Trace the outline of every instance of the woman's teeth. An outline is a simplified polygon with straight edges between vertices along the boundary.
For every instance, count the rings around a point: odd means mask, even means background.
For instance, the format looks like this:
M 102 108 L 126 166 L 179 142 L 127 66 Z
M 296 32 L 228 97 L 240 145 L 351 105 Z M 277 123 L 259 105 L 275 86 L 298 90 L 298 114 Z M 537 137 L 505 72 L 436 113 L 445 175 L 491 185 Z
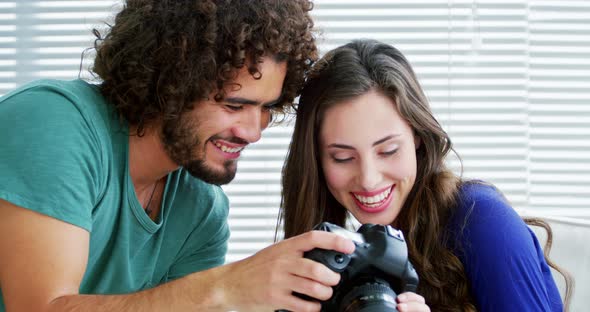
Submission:
M 369 197 L 353 194 L 356 199 L 360 202 L 367 205 L 373 205 L 381 203 L 384 200 L 388 197 L 391 191 L 390 187 L 383 192 L 379 194 L 372 196 Z

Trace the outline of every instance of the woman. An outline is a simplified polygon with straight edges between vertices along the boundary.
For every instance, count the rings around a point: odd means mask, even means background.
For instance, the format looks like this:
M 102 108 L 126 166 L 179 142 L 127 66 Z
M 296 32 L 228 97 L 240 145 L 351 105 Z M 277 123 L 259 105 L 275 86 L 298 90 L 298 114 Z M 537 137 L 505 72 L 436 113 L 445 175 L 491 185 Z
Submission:
M 427 100 L 409 63 L 399 51 L 389 45 L 373 40 L 357 40 L 327 53 L 314 67 L 300 98 L 293 138 L 283 171 L 283 194 L 280 220 L 284 222 L 285 239 L 307 231 L 324 220 L 344 227 L 350 214 L 360 223 L 388 224 L 403 231 L 407 242 L 410 259 L 420 277 L 418 292 L 433 311 L 562 311 L 563 307 L 559 293 L 536 237 L 496 188 L 481 181 L 466 181 L 452 173 L 445 165 L 445 158 L 452 149 L 451 140 L 432 114 Z

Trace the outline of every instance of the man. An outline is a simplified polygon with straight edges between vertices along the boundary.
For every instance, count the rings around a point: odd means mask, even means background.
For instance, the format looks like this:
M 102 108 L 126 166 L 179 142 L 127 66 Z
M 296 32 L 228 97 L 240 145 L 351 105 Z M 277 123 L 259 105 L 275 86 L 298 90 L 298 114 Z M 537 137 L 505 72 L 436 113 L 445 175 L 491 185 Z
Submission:
M 303 258 L 303 252 L 317 247 L 351 253 L 355 247 L 351 242 L 328 232 L 311 232 L 270 246 L 250 258 L 223 266 L 229 232 L 227 224 L 228 200 L 217 185 L 232 181 L 240 152 L 250 143 L 257 141 L 274 113 L 289 105 L 297 94 L 305 74 L 317 55 L 308 13 L 312 5 L 307 1 L 254 0 L 192 1 L 169 0 L 129 0 L 105 38 L 98 31 L 94 71 L 102 80 L 99 86 L 80 81 L 38 81 L 7 94 L 0 101 L 0 284 L 1 290 L 0 311 L 269 311 L 280 309 L 299 311 L 319 311 L 320 304 L 295 297 L 293 291 L 323 300 L 329 297 L 340 276 L 319 263 Z

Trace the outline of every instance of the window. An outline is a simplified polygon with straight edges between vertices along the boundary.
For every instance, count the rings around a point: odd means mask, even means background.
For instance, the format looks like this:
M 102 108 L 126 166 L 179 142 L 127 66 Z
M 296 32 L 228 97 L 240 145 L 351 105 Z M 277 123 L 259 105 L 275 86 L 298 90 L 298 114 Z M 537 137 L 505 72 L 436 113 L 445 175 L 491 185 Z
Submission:
M 529 0 L 365 0 L 316 0 L 313 13 L 317 27 L 323 31 L 319 52 L 325 52 L 354 38 L 371 37 L 393 44 L 403 52 L 414 66 L 436 115 L 450 134 L 463 161 L 464 176 L 483 179 L 496 184 L 519 210 L 532 210 L 565 217 L 590 217 L 590 99 L 590 1 Z M 82 52 L 93 44 L 91 29 L 112 18 L 121 7 L 121 1 L 77 1 L 21 0 L 0 2 L 0 95 L 28 81 L 40 78 L 74 79 L 78 76 Z M 263 248 L 273 241 L 280 196 L 280 173 L 291 132 L 289 125 L 266 129 L 261 140 L 244 152 L 235 181 L 224 187 L 231 201 L 230 224 L 232 232 L 228 262 L 241 259 Z M 83 69 L 91 65 L 92 50 L 85 52 Z M 459 170 L 457 159 L 450 159 L 450 166 Z M 82 77 L 91 77 L 83 70 Z

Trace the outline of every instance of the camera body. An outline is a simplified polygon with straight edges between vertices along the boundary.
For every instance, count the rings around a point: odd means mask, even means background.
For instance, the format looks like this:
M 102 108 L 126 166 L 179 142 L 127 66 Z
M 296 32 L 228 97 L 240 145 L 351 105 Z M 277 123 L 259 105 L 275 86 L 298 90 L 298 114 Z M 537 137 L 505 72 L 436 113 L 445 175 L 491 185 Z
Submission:
M 395 297 L 399 294 L 407 291 L 416 292 L 419 280 L 418 275 L 409 260 L 406 243 L 402 232 L 388 225 L 363 224 L 355 233 L 330 223 L 324 222 L 315 226 L 314 229 L 323 231 L 332 232 L 352 240 L 356 247 L 354 252 L 349 255 L 330 250 L 321 249 L 317 248 L 305 253 L 305 257 L 321 263 L 325 265 L 332 270 L 341 274 L 341 279 L 338 285 L 334 286 L 333 296 L 328 300 L 322 302 L 322 311 L 397 311 Z

